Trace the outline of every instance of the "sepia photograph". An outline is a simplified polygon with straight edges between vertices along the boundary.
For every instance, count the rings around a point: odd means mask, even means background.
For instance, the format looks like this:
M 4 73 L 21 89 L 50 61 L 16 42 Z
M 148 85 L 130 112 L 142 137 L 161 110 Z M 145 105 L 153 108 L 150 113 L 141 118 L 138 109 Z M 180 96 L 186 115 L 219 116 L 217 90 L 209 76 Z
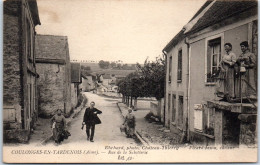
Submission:
M 257 96 L 258 64 L 258 0 L 253 0 L 2 0 L 3 12 L 3 86 L 2 90 L 3 104 L 2 120 L 3 128 L 3 163 L 222 163 L 234 163 L 257 162 L 258 143 L 257 120 L 258 100 Z

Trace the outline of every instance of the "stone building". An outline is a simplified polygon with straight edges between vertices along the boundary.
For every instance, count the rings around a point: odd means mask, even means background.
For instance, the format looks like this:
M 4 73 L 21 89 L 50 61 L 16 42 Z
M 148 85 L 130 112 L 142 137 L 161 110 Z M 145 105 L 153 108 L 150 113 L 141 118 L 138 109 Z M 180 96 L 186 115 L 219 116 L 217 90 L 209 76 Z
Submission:
M 57 109 L 62 109 L 65 114 L 68 115 L 70 114 L 72 108 L 71 105 L 71 71 L 70 58 L 69 53 L 68 40 L 66 36 L 41 35 L 36 35 L 36 66 L 39 76 L 38 83 L 37 87 L 39 92 L 39 115 L 45 117 L 49 117 L 53 115 Z
M 96 85 L 96 76 L 94 74 L 85 72 L 83 73 L 82 74 L 82 90 L 87 92 L 90 91 L 94 90 L 96 86 L 95 83 Z
M 20 142 L 25 142 L 29 140 L 30 131 L 33 127 L 34 123 L 37 118 L 37 99 L 36 80 L 38 75 L 35 66 L 35 54 L 34 50 L 35 44 L 35 26 L 40 25 L 40 21 L 38 13 L 38 9 L 36 0 L 5 0 L 3 6 L 4 10 L 3 23 L 3 73 L 3 107 L 4 137 L 4 141 L 13 140 Z
M 241 53 L 240 44 L 243 41 L 248 41 L 251 50 L 257 55 L 257 35 L 258 31 L 257 26 L 258 22 L 257 7 L 257 1 L 207 1 L 183 28 L 166 46 L 163 50 L 167 57 L 166 92 L 166 111 L 165 109 L 166 120 L 165 125 L 182 141 L 185 139 L 194 143 L 226 145 L 250 145 L 256 143 L 256 133 L 257 105 L 253 102 L 232 103 L 224 101 L 220 101 L 215 94 L 216 82 L 214 78 L 217 68 L 222 56 L 225 52 L 224 47 L 224 43 L 230 43 L 234 46 L 232 50 L 238 57 Z
M 80 93 L 80 89 L 79 87 L 82 82 L 81 75 L 81 67 L 80 63 L 71 63 L 71 104 L 72 108 L 76 108 L 78 104 L 78 98 Z
M 103 80 L 102 84 L 107 87 L 110 88 L 111 88 L 111 82 L 113 82 L 112 76 L 109 74 L 104 74 L 103 76 L 102 74 Z

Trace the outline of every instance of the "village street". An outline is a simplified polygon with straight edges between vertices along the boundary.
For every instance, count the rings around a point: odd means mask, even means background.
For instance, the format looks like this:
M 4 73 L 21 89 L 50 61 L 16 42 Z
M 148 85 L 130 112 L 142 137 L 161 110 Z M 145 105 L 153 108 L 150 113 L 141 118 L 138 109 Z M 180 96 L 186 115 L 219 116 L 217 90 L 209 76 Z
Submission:
M 106 98 L 88 92 L 84 93 L 87 96 L 88 100 L 88 105 L 92 100 L 96 103 L 95 107 L 103 112 L 99 116 L 100 120 L 101 118 L 102 123 L 98 125 L 96 125 L 95 130 L 94 143 L 87 141 L 86 131 L 85 126 L 83 130 L 81 129 L 82 123 L 83 118 L 85 110 L 82 110 L 79 115 L 75 118 L 73 120 L 71 124 L 68 128 L 68 129 L 71 134 L 71 135 L 68 139 L 63 141 L 61 145 L 63 146 L 75 144 L 75 145 L 80 144 L 80 145 L 95 146 L 100 145 L 100 146 L 116 144 L 132 145 L 136 143 L 134 139 L 128 138 L 126 138 L 125 134 L 120 132 L 120 126 L 123 122 L 123 119 L 117 106 L 116 103 L 118 100 L 114 99 Z M 54 145 L 54 141 L 51 141 L 45 145 L 50 145 Z

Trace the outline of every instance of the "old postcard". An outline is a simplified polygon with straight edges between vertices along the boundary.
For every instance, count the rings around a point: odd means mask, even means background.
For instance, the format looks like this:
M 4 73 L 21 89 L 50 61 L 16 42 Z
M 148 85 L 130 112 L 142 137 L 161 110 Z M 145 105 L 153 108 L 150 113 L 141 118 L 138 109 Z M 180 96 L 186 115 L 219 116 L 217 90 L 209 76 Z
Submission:
M 257 113 L 258 23 L 258 1 L 250 0 L 245 1 L 231 0 L 3 0 L 3 7 L 3 162 L 8 163 L 174 163 L 257 162 Z

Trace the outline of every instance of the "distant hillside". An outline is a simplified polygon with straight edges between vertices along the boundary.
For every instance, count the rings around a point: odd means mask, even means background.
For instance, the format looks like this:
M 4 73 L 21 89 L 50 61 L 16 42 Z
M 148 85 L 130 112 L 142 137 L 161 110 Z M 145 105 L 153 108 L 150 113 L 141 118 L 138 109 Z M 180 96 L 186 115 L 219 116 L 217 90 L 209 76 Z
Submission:
M 113 74 L 117 76 L 126 76 L 131 73 L 136 71 L 134 70 L 123 70 L 109 69 L 105 69 L 100 71 L 94 72 L 91 73 L 106 74 L 111 74 L 112 75 Z
M 91 71 L 89 72 L 96 74 L 96 73 L 101 74 L 112 74 L 116 75 L 125 76 L 133 72 L 135 72 L 135 70 L 123 70 L 119 69 L 121 70 L 117 69 L 104 69 L 100 68 L 98 63 L 81 63 L 81 65 L 86 67 L 90 67 Z
M 99 67 L 98 63 L 81 63 L 81 65 L 86 67 L 89 66 L 90 67 L 92 72 L 96 72 L 97 71 L 103 70 L 103 69 Z

